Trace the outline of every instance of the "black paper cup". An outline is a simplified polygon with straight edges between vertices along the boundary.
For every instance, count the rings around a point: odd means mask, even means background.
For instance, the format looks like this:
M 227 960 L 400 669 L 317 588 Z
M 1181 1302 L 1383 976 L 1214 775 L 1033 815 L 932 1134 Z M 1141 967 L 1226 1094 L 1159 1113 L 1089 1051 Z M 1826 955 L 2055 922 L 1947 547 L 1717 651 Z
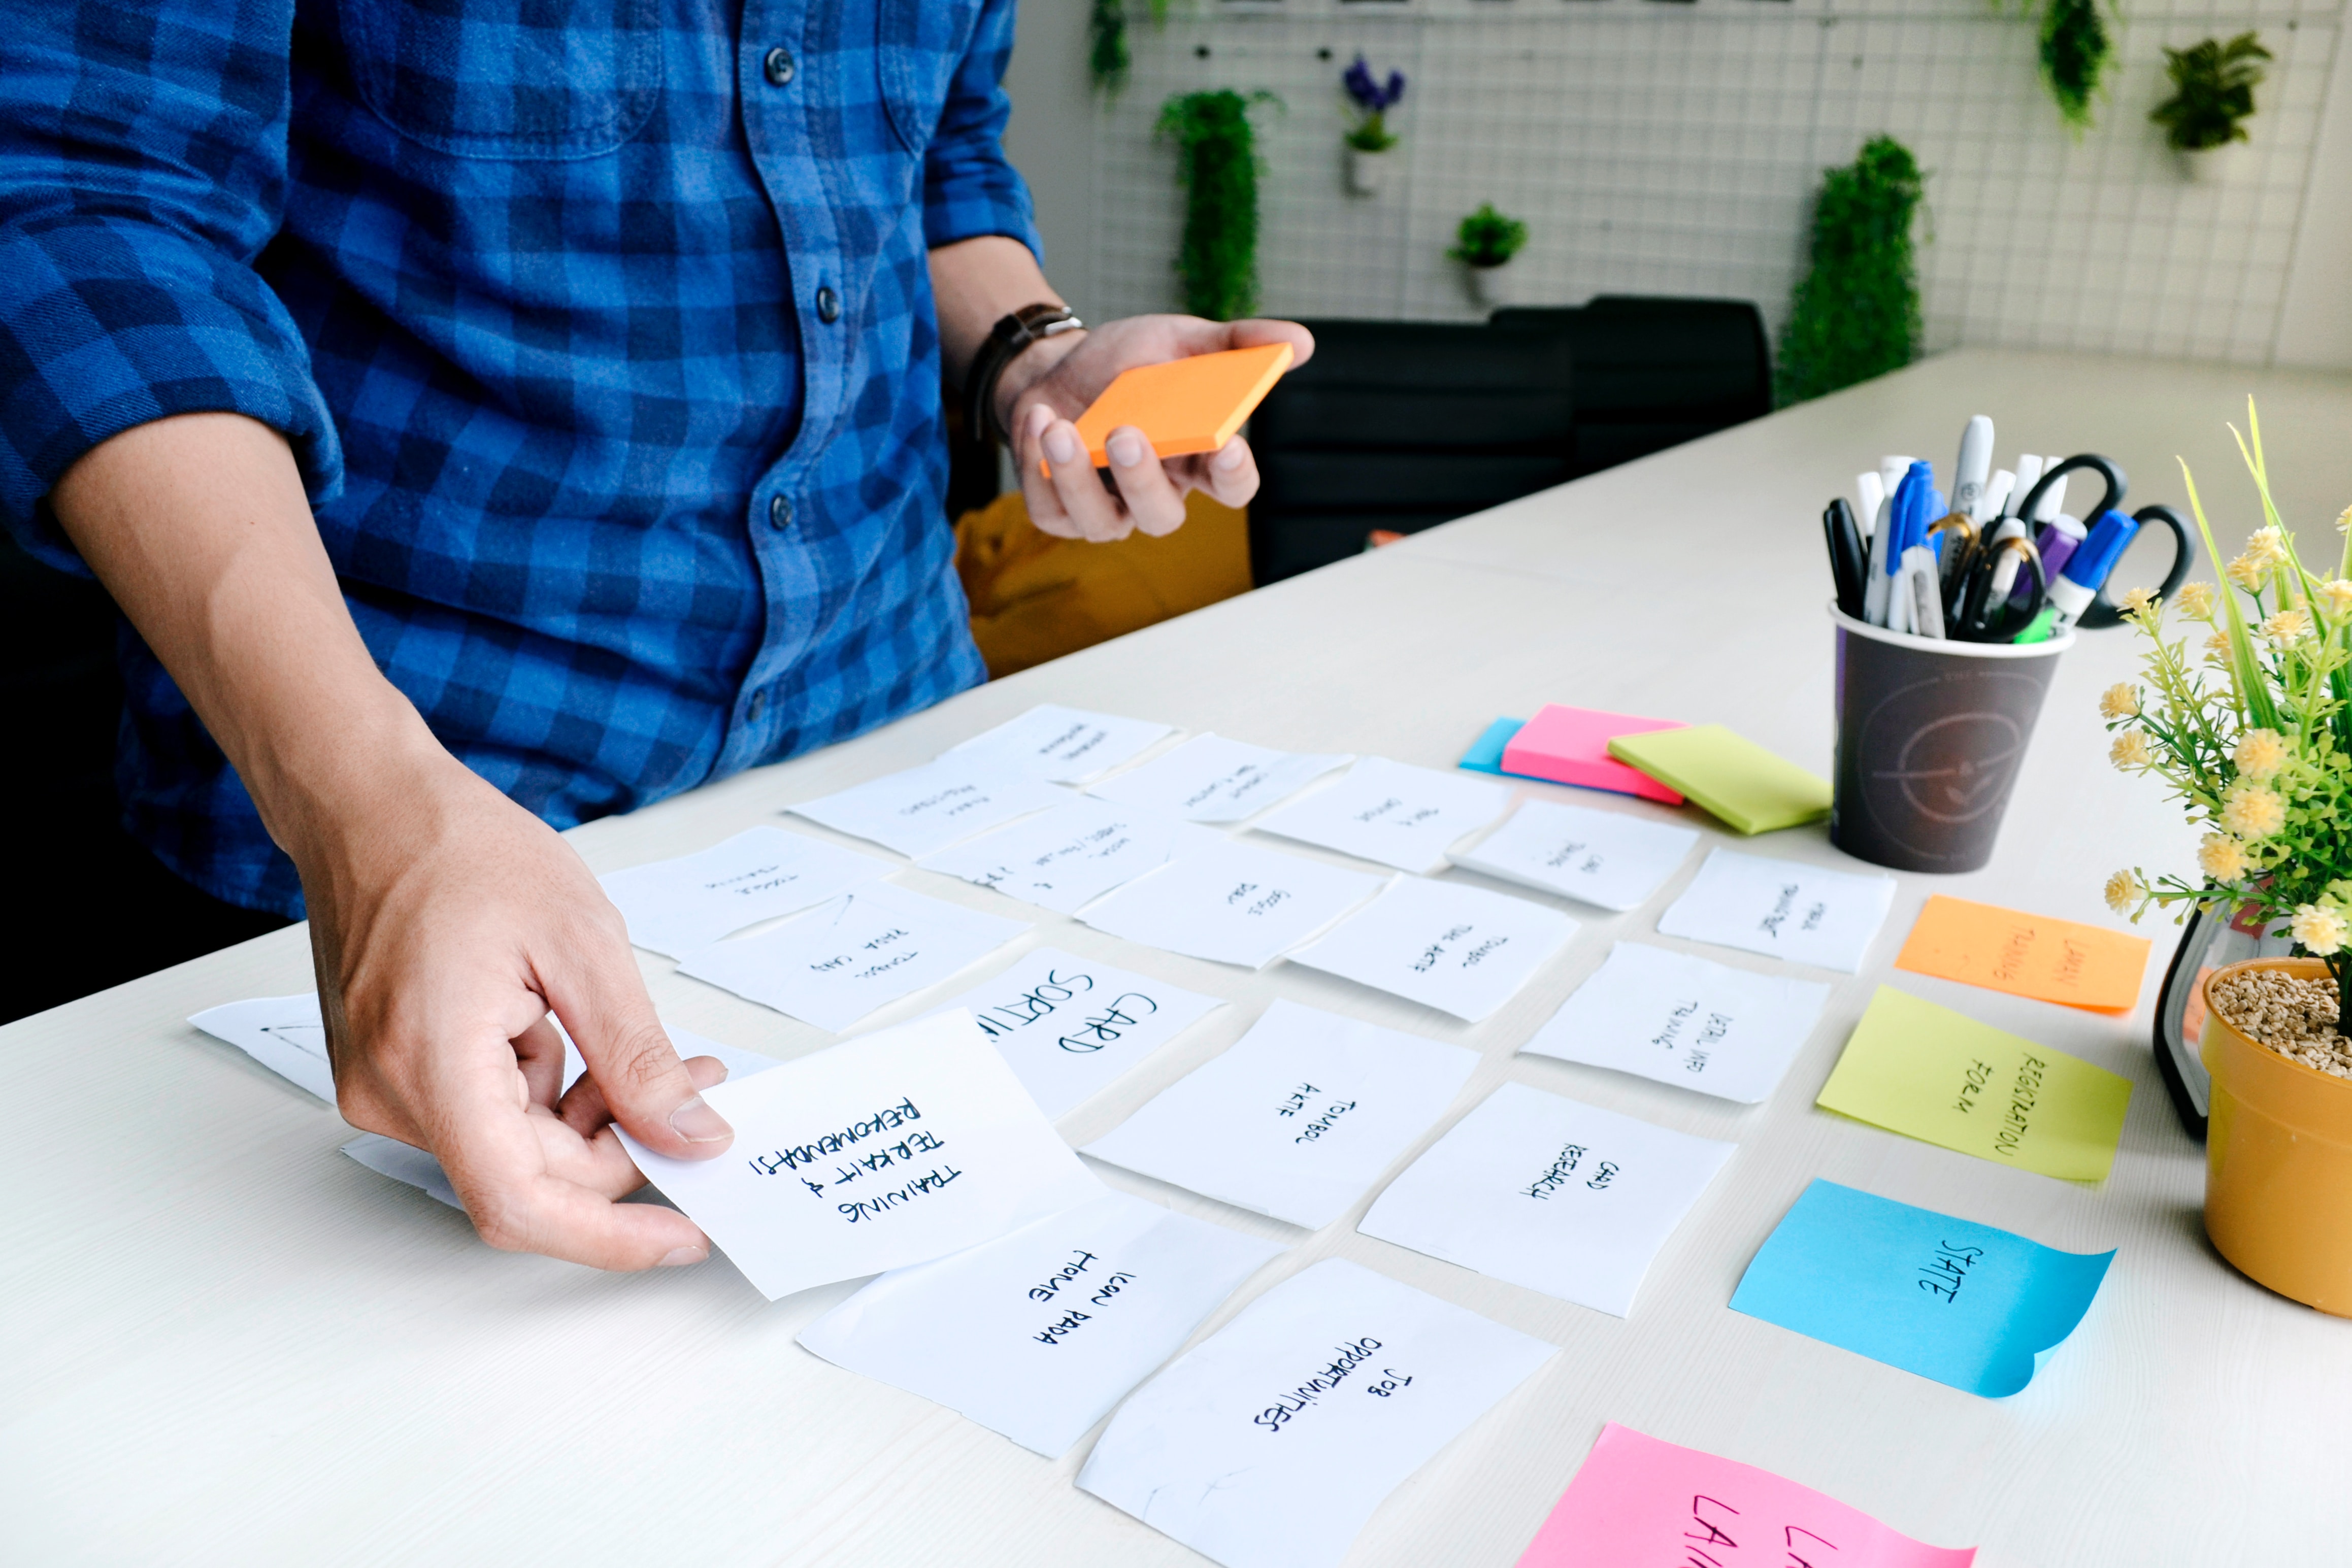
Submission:
M 1829 612 L 1836 627 L 1836 763 L 1830 836 L 1835 846 L 1857 858 L 1896 870 L 1949 873 L 1976 871 L 1988 862 L 2059 656 L 2074 644 L 2072 630 L 2037 644 L 1951 643 L 1895 633 L 1848 617 L 1832 604 Z

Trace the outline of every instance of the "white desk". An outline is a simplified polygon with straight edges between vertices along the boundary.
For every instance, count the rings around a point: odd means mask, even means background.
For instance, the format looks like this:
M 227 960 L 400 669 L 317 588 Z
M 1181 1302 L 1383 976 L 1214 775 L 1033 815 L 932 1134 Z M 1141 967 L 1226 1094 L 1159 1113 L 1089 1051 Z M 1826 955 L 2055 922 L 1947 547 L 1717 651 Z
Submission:
M 205 1005 L 310 987 L 304 934 L 294 929 L 1 1030 L 0 1560 L 13 1563 L 518 1563 L 1181 1564 L 1200 1559 L 1072 1487 L 1086 1448 L 1053 1464 L 922 1400 L 822 1364 L 792 1341 L 847 1284 L 765 1305 L 726 1264 L 623 1279 L 482 1248 L 459 1216 L 340 1156 L 350 1133 L 332 1113 L 181 1021 Z M 1600 918 L 1504 1012 L 1473 1028 L 1296 967 L 1254 975 L 1137 949 L 1041 913 L 1035 936 L 1237 1000 L 1063 1130 L 1081 1142 L 1230 1042 L 1276 994 L 1475 1046 L 1487 1060 L 1431 1135 L 1505 1079 L 1521 1081 L 1740 1145 L 1620 1322 L 1358 1236 L 1360 1212 L 1311 1237 L 1113 1171 L 1108 1180 L 1297 1245 L 1255 1288 L 1327 1255 L 1348 1256 L 1564 1347 L 1559 1358 L 1390 1500 L 1350 1565 L 1511 1564 L 1607 1420 L 1781 1471 L 1935 1543 L 1983 1545 L 1985 1563 L 2315 1563 L 2340 1550 L 2352 1331 L 2240 1280 L 2201 1238 L 2201 1155 L 2177 1126 L 2147 1051 L 2147 1013 L 2171 941 L 2163 926 L 2138 1012 L 2126 1023 L 1907 975 L 1904 987 L 2127 1074 L 2137 1086 L 2115 1175 L 2091 1189 L 1996 1166 L 1816 1112 L 1810 1099 L 1933 888 L 2098 922 L 2104 875 L 2121 863 L 2186 869 L 2192 840 L 2150 783 L 2109 771 L 2092 704 L 2137 653 L 2121 630 L 2090 636 L 2062 664 L 1994 865 L 1962 879 L 1906 878 L 1864 973 L 1841 981 L 1821 1027 L 1771 1103 L 1742 1110 L 1642 1081 L 1512 1053 L 1623 934 L 1647 934 L 1697 859 L 1642 911 Z M 2250 525 L 2250 491 L 2221 425 L 2257 391 L 2290 524 L 2318 539 L 2352 492 L 2352 378 L 1967 352 L 1537 497 L 977 690 L 879 733 L 573 835 L 599 871 L 703 847 L 797 800 L 917 761 L 1042 699 L 1102 707 L 1276 744 L 1447 765 L 1490 718 L 1559 699 L 1728 724 L 1827 775 L 1832 744 L 1822 504 L 1888 450 L 1948 460 L 1966 415 L 1994 413 L 2000 452 L 2104 450 L 2136 479 L 2132 501 L 2181 499 L 2171 455 L 2188 454 L 2233 547 Z M 1988 1402 L 1729 1312 L 1725 1304 L 1754 1249 L 1813 1176 L 1955 1212 L 2074 1250 L 2121 1249 L 2088 1320 L 2023 1394 Z M 824 1045 L 822 1034 L 639 957 L 658 1004 L 676 1023 L 785 1057 Z M 1819 828 L 1765 837 L 1762 852 L 1837 863 Z M 961 883 L 908 872 L 910 885 L 1003 914 L 1015 907 Z

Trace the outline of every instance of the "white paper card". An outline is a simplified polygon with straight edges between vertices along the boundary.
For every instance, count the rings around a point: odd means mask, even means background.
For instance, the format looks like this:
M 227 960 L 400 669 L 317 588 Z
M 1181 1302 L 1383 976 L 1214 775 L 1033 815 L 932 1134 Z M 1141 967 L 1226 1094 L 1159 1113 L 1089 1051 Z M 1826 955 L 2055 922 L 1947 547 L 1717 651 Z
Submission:
M 1173 726 L 1051 705 L 1041 705 L 950 749 L 948 754 L 997 760 L 1022 773 L 1057 783 L 1080 783 L 1121 765 L 1174 731 Z
M 1224 1001 L 1139 974 L 1049 946 L 1023 955 L 1009 969 L 955 998 L 940 1010 L 966 1009 L 1049 1118 L 1059 1118 L 1105 1088 Z
M 1070 792 L 986 757 L 964 757 L 950 753 L 929 764 L 891 774 L 836 793 L 786 808 L 788 811 L 915 859 L 1025 814 L 1066 801 Z
M 1711 851 L 1693 883 L 1661 916 L 1657 927 L 1662 934 L 1711 943 L 1849 973 L 1856 972 L 1889 911 L 1895 886 L 1891 877 L 1838 872 L 1717 848 Z
M 1082 1149 L 1087 1155 L 1224 1202 L 1314 1230 L 1337 1219 L 1441 1115 L 1476 1065 L 1478 1053 L 1277 998 L 1240 1041 L 1146 1103 L 1129 1121 Z
M 604 874 L 599 881 L 625 917 L 634 945 L 677 959 L 759 922 L 803 910 L 890 873 L 893 864 L 820 840 L 764 825 L 754 827 L 703 852 Z
M 1155 809 L 1198 822 L 1236 822 L 1282 800 L 1319 776 L 1347 765 L 1352 758 L 1348 754 L 1324 755 L 1284 752 L 1204 733 L 1139 767 L 1093 786 L 1089 792 L 1103 799 Z
M 950 1013 L 836 1045 L 703 1093 L 737 1133 L 730 1151 L 709 1161 L 673 1160 L 653 1153 L 622 1132 L 620 1139 L 646 1177 L 711 1237 L 752 1284 L 772 1301 L 797 1291 L 929 1260 L 982 1242 L 1099 1195 L 1104 1189 L 1058 1136 L 1003 1061 L 975 1032 L 969 1018 Z
M 1091 926 L 1163 950 L 1257 969 L 1314 935 L 1379 890 L 1384 879 L 1227 840 L 1185 853 L 1160 869 L 1123 886 L 1086 908 L 1078 917 Z
M 983 915 L 886 883 L 877 882 L 763 933 L 719 944 L 688 956 L 678 971 L 829 1030 L 840 1032 L 881 1006 L 945 979 L 992 953 L 1029 927 L 1026 922 Z
M 1344 1260 L 1331 1259 L 1274 1287 L 1131 1396 L 1116 1414 L 1078 1477 L 1078 1486 L 1228 1568 L 1335 1568 L 1383 1499 L 1552 1356 L 1557 1348 Z
M 314 992 L 292 996 L 252 998 L 207 1009 L 187 1019 L 189 1024 L 238 1049 L 256 1061 L 332 1106 L 337 1101 L 318 997 Z
M 1362 1233 L 1621 1318 L 1626 1315 L 1654 1257 L 1732 1154 L 1735 1145 L 1692 1136 L 1519 1084 L 1507 1082 L 1461 1120 L 1383 1192 L 1358 1228 Z
M 1256 830 L 1311 843 L 1409 872 L 1428 872 L 1444 865 L 1447 848 L 1465 835 L 1489 824 L 1508 807 L 1510 788 L 1465 775 L 1402 764 L 1382 758 L 1367 757 L 1334 784 L 1286 804 L 1254 826 Z
M 957 877 L 1066 915 L 1098 896 L 1164 863 L 1179 842 L 1202 841 L 1209 831 L 1155 810 L 1075 796 L 1065 804 L 920 859 L 922 868 Z
M 1315 943 L 1292 953 L 1289 961 L 1346 977 L 1474 1022 L 1490 1016 L 1573 936 L 1578 922 L 1555 910 L 1487 890 L 1405 875 Z
M 799 1333 L 800 1344 L 838 1365 L 938 1402 L 1047 1458 L 1060 1458 L 1132 1387 L 1167 1359 L 1229 1295 L 1284 1248 L 1122 1194 L 1109 1193 L 988 1243 L 883 1276 Z
M 1760 975 L 1643 944 L 1617 943 L 1604 963 L 1522 1049 L 1522 1052 L 1613 1069 L 1745 1104 L 1769 1099 L 1817 1023 L 1832 987 L 1780 975 Z
M 1646 901 L 1678 869 L 1699 836 L 1697 831 L 1610 810 L 1528 800 L 1494 832 L 1467 850 L 1451 855 L 1454 863 L 1483 873 L 1612 910 L 1629 910 Z

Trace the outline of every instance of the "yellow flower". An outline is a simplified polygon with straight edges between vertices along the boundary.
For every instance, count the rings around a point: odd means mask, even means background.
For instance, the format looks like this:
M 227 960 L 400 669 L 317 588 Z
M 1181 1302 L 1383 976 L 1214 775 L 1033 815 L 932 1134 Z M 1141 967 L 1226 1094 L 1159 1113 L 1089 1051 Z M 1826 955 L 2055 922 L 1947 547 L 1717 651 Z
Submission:
M 2142 586 L 2127 590 L 2119 607 L 2121 615 L 2128 618 L 2143 616 L 2157 604 L 2158 596 L 2154 590 Z
M 2280 611 L 2262 622 L 2259 629 L 2262 635 L 2274 643 L 2283 645 L 2300 641 L 2311 632 L 2311 621 L 2309 611 L 2301 608 Z
M 2110 760 L 2118 769 L 2128 771 L 2146 769 L 2153 760 L 2146 735 L 2137 729 L 2126 729 L 2116 736 L 2111 747 Z
M 2231 644 L 2229 633 L 2223 630 L 2216 630 L 2209 638 L 2204 646 L 2209 661 L 2217 664 L 2227 664 L 2231 663 L 2232 654 Z
M 2105 887 L 2105 899 L 2110 909 L 2118 914 L 2132 914 L 2147 894 L 2132 871 L 2116 871 L 2107 881 Z
M 2342 913 L 2323 905 L 2305 904 L 2298 907 L 2291 922 L 2291 931 L 2294 939 L 2312 954 L 2321 956 L 2332 956 L 2342 948 L 2352 930 Z
M 2339 578 L 2328 580 L 2318 584 L 2315 591 L 2315 596 L 2330 616 L 2341 619 L 2352 611 L 2352 580 Z
M 2198 864 L 2207 877 L 2218 883 L 2231 883 L 2242 881 L 2250 867 L 2242 846 L 2235 839 L 2221 833 L 2208 833 L 2203 839 L 2198 855 Z
M 2273 525 L 2267 525 L 2254 531 L 2248 538 L 2243 558 L 2257 561 L 2265 568 L 2285 563 L 2286 552 L 2281 529 Z
M 2098 708 L 2103 718 L 2113 720 L 2123 719 L 2137 716 L 2140 710 L 2138 692 L 2129 682 L 2116 684 L 2103 693 Z
M 2337 517 L 2336 527 L 2339 532 L 2352 535 L 2352 507 L 2347 507 Z
M 2214 606 L 2213 585 L 2199 581 L 2187 584 L 2177 592 L 2175 603 L 2185 615 L 2203 620 L 2210 616 Z
M 2221 817 L 2222 827 L 2242 839 L 2257 840 L 2269 837 L 2284 825 L 2284 802 L 2275 791 L 2264 786 L 2242 784 L 2233 789 L 2224 800 Z
M 2229 562 L 2224 570 L 2231 580 L 2240 587 L 2250 591 L 2257 591 L 2263 585 L 2266 576 L 2266 568 L 2250 553 L 2241 555 Z
M 2291 758 L 2291 750 L 2279 734 L 2267 728 L 2256 728 L 2246 732 L 2232 754 L 2232 760 L 2242 778 L 2254 781 L 2264 781 L 2275 777 Z

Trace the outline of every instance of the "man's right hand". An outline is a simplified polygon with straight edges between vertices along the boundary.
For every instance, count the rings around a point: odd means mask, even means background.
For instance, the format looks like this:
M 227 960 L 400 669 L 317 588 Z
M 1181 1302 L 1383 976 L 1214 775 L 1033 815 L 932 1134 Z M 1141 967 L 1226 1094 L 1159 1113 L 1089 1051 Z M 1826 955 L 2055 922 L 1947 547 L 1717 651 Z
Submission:
M 668 1208 L 614 1201 L 643 1183 L 611 1124 L 663 1154 L 692 1159 L 722 1153 L 733 1133 L 698 1092 L 725 1077 L 715 1058 L 681 1063 L 654 1013 L 619 915 L 570 845 L 443 750 L 410 704 L 376 670 L 345 608 L 285 442 L 267 426 L 230 414 L 180 415 L 125 431 L 86 455 L 57 485 L 51 502 L 63 528 L 193 704 L 301 873 L 340 1104 L 352 1123 L 435 1152 L 486 1240 L 611 1269 L 701 1261 L 709 1243 L 692 1221 Z M 559 1100 L 563 1054 L 560 1019 L 590 1068 Z

